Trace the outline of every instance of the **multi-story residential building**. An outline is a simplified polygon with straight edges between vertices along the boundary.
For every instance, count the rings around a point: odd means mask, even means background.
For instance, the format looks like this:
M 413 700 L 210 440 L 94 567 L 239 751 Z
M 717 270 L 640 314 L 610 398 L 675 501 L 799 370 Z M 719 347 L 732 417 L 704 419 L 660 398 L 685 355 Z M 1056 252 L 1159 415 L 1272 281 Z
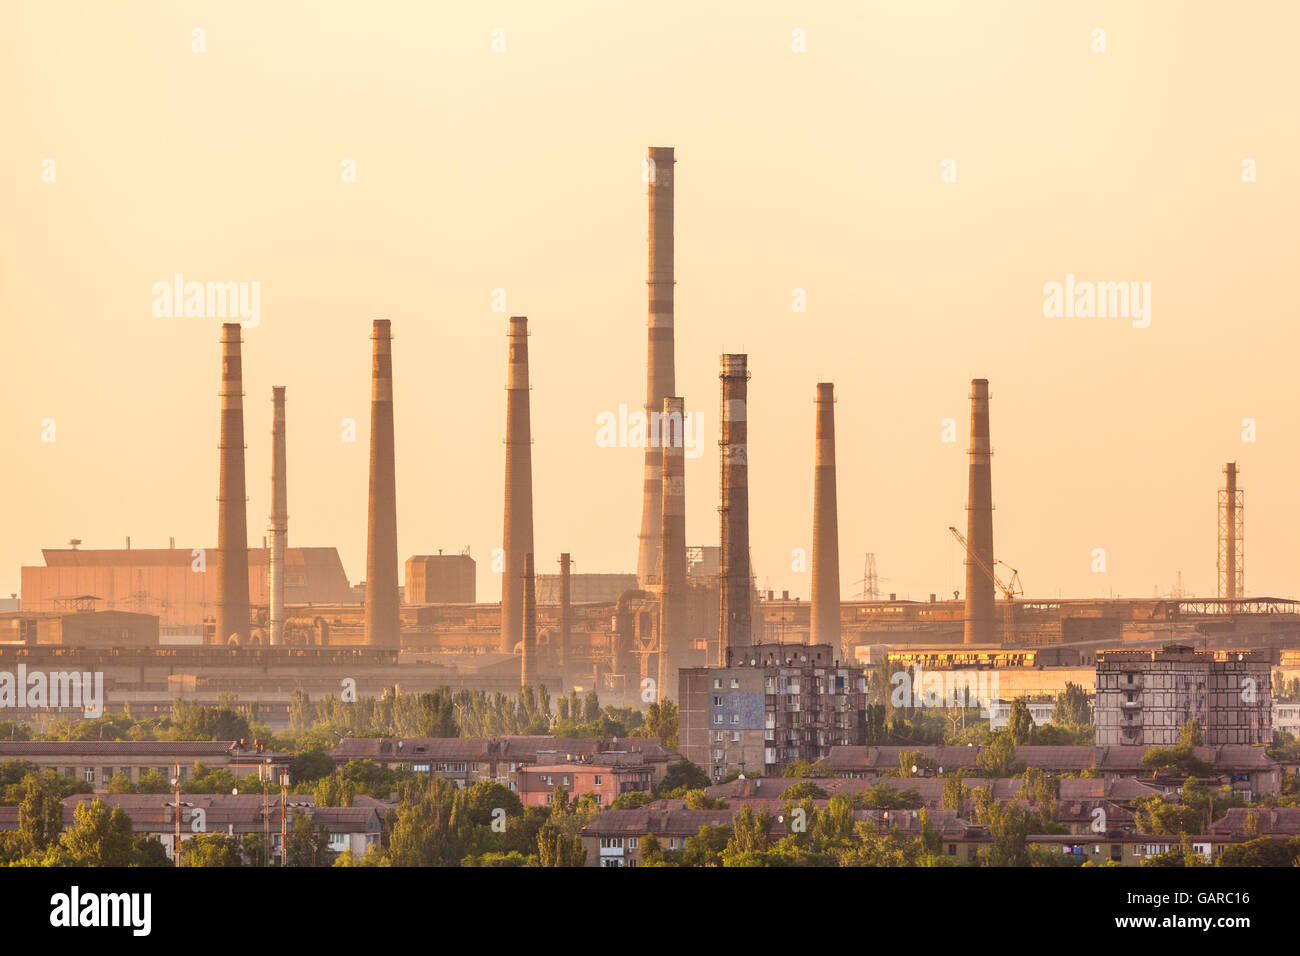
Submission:
M 682 668 L 679 673 L 679 740 L 682 754 L 718 781 L 733 771 L 778 775 L 783 767 L 799 761 L 815 762 L 828 755 L 832 746 L 857 744 L 863 740 L 868 685 L 862 668 L 839 662 L 831 645 L 762 644 L 736 649 L 731 667 Z
M 182 781 L 189 777 L 196 762 L 210 769 L 225 769 L 238 778 L 257 775 L 261 766 L 270 764 L 273 778 L 278 779 L 278 771 L 289 766 L 292 755 L 267 751 L 259 745 L 248 746 L 239 741 L 92 741 L 0 741 L 0 761 L 19 760 L 33 764 L 40 770 L 50 769 L 62 775 L 83 780 L 96 788 L 106 788 L 115 776 L 123 775 L 135 783 L 147 770 L 156 770 L 171 780 L 178 762 Z
M 550 806 L 556 786 L 568 790 L 571 800 L 590 794 L 599 805 L 608 807 L 618 797 L 626 793 L 647 792 L 652 790 L 653 770 L 647 765 L 620 766 L 616 763 L 597 761 L 587 764 L 565 763 L 521 768 L 518 774 L 517 793 L 525 806 Z
M 989 709 L 990 730 L 995 731 L 1008 727 L 1013 701 L 998 698 Z M 1056 702 L 1051 700 L 1044 701 L 1027 700 L 1026 704 L 1035 726 L 1042 726 L 1051 725 Z
M 1277 658 L 1274 650 L 1198 651 L 1187 645 L 1167 645 L 1159 651 L 1114 650 L 1097 652 L 1096 704 L 1094 714 L 1097 746 L 1174 746 L 1177 742 L 1181 726 L 1189 720 L 1199 721 L 1207 746 L 1230 744 L 1267 745 L 1271 739 L 1271 669 Z
M 217 833 L 240 837 L 251 834 L 270 834 L 272 864 L 281 856 L 281 796 L 273 790 L 268 801 L 261 792 L 233 794 L 183 794 L 181 801 L 180 837 L 183 851 L 184 841 L 197 834 Z M 290 795 L 288 806 L 288 826 L 293 827 L 293 814 L 300 812 L 329 832 L 329 849 L 336 853 L 349 850 L 360 857 L 370 845 L 380 842 L 384 817 L 392 810 L 391 805 L 365 796 L 356 796 L 351 807 L 316 807 L 313 795 Z M 76 794 L 61 801 L 64 828 L 72 827 L 76 805 L 99 799 L 110 809 L 121 807 L 131 820 L 134 832 L 138 835 L 157 838 L 163 845 L 169 858 L 173 858 L 177 830 L 174 798 L 165 794 Z M 18 808 L 0 808 L 0 830 L 18 830 Z
M 521 771 L 535 766 L 596 764 L 614 768 L 631 768 L 650 774 L 650 790 L 664 777 L 670 764 L 682 760 L 682 755 L 653 738 L 561 738 L 550 736 L 504 736 L 488 738 L 345 738 L 330 753 L 340 766 L 351 760 L 369 760 L 391 769 L 406 769 L 415 773 L 447 778 L 462 786 L 483 782 L 497 782 L 518 792 Z
M 1300 702 L 1292 701 L 1281 701 L 1274 699 L 1272 709 L 1272 726 L 1274 731 L 1285 731 L 1300 739 Z

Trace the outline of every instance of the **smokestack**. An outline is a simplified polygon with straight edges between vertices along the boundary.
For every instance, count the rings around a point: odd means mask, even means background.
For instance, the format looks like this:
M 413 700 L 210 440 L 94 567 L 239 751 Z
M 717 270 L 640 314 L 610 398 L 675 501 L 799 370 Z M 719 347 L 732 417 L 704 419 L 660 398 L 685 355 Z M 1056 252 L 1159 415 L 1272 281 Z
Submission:
M 726 667 L 732 649 L 752 644 L 747 471 L 747 354 L 723 354 L 721 358 L 721 460 L 719 641 L 718 664 Z
M 364 619 L 364 640 L 367 645 L 400 648 L 400 625 L 395 476 L 393 394 L 390 320 L 378 319 L 373 321 L 372 342 L 372 403 L 371 416 L 366 584 Z
M 969 452 L 968 525 L 967 538 L 971 552 L 966 558 L 966 586 L 964 644 L 995 644 L 994 584 L 991 573 L 994 566 L 991 479 L 991 460 L 988 379 L 976 379 L 971 382 L 971 442 Z
M 684 472 L 684 400 L 679 397 L 664 398 L 661 438 L 662 491 L 659 660 L 656 700 L 677 699 L 678 670 L 686 664 L 685 658 L 688 650 L 686 595 L 687 591 L 686 568 Z
M 523 566 L 523 592 L 521 666 L 521 685 L 533 685 L 536 680 L 536 610 L 534 554 L 529 552 L 524 555 Z
M 639 587 L 644 589 L 658 581 L 660 556 L 661 510 L 661 460 L 656 446 L 659 433 L 656 421 L 663 407 L 663 400 L 675 393 L 674 347 L 674 149 L 670 147 L 650 147 L 647 161 L 649 210 L 647 397 L 645 407 L 647 434 L 643 474 L 643 513 L 638 545 L 637 575 Z
M 271 492 L 272 504 L 269 529 L 271 538 L 269 565 L 270 589 L 270 645 L 275 646 L 283 643 L 285 616 L 285 556 L 287 545 L 287 475 L 285 397 L 286 386 L 272 386 L 273 412 Z
M 500 652 L 512 654 L 522 639 L 524 577 L 524 556 L 533 552 L 533 531 L 527 317 L 510 317 L 508 336 L 507 417 L 501 628 Z
M 569 552 L 560 554 L 561 581 L 559 645 L 557 651 L 557 666 L 561 674 L 564 675 L 570 651 L 571 621 L 571 556 Z
M 1244 492 L 1238 488 L 1238 467 L 1236 462 L 1229 462 L 1224 465 L 1225 487 L 1220 491 L 1219 522 L 1219 597 L 1232 600 L 1244 598 Z
M 233 636 L 240 646 L 247 645 L 250 631 L 247 530 L 242 389 L 241 339 L 239 323 L 224 323 L 222 329 L 222 355 L 218 541 L 217 572 L 216 643 L 225 645 Z
M 834 383 L 819 383 L 816 387 L 814 503 L 812 553 L 811 644 L 828 643 L 838 650 L 840 646 L 841 630 L 834 408 Z

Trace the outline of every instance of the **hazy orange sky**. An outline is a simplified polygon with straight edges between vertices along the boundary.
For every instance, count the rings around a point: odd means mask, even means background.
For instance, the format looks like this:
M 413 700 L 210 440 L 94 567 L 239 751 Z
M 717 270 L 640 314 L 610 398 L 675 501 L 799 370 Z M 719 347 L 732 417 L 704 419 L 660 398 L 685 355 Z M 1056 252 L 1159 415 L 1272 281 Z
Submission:
M 472 548 L 481 601 L 500 596 L 488 559 L 501 537 L 507 315 L 491 311 L 493 288 L 505 289 L 508 312 L 530 316 L 538 570 L 570 550 L 579 572 L 635 569 L 642 452 L 596 446 L 596 415 L 645 400 L 646 199 L 640 163 L 649 144 L 677 147 L 677 392 L 705 416 L 705 454 L 687 462 L 688 540 L 716 545 L 718 354 L 750 353 L 751 542 L 759 584 L 808 597 L 810 575 L 790 570 L 792 549 L 811 547 L 814 383 L 836 382 L 841 569 L 846 597 L 874 551 L 883 589 L 917 598 L 962 587 L 961 556 L 946 527 L 964 524 L 969 379 L 991 379 L 996 555 L 1018 568 L 1029 596 L 1150 595 L 1182 574 L 1189 591 L 1215 593 L 1216 494 L 1225 460 L 1239 461 L 1246 503 L 1246 591 L 1296 597 L 1300 563 L 1297 228 L 1300 205 L 1300 5 L 1288 2 L 972 2 L 488 3 L 6 2 L 0 8 L 0 283 L 4 528 L 0 541 L 0 592 L 18 591 L 20 566 L 76 536 L 88 547 L 215 546 L 220 319 L 154 317 L 152 284 L 172 278 L 261 283 L 261 324 L 244 332 L 250 542 L 259 543 L 269 515 L 270 386 L 288 386 L 290 545 L 337 545 L 353 582 L 364 577 L 371 319 L 393 319 L 399 555 Z M 1044 283 L 1078 280 L 1152 283 L 1150 327 L 1119 318 L 1044 318 Z M 358 421 L 357 442 L 341 441 L 341 419 Z M 793 289 L 806 289 L 807 313 L 791 312 Z M 957 442 L 941 441 L 943 419 L 957 420 Z M 1106 549 L 1107 572 L 1092 572 L 1093 548 Z M 1243 159 L 1254 159 L 1258 181 L 1243 182 Z M 355 160 L 356 183 L 342 181 L 343 160 Z

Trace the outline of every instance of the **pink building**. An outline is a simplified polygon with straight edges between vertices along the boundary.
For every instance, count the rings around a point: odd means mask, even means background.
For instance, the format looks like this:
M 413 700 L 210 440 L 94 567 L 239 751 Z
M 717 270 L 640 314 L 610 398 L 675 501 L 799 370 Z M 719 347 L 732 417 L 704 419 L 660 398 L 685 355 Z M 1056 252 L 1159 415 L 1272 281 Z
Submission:
M 548 806 L 552 803 L 553 792 L 556 787 L 564 787 L 569 793 L 571 800 L 592 793 L 598 804 L 607 807 L 621 794 L 633 792 L 647 792 L 651 790 L 653 771 L 649 766 L 619 766 L 588 764 L 552 764 L 532 767 L 521 767 L 518 774 L 518 795 L 525 806 Z

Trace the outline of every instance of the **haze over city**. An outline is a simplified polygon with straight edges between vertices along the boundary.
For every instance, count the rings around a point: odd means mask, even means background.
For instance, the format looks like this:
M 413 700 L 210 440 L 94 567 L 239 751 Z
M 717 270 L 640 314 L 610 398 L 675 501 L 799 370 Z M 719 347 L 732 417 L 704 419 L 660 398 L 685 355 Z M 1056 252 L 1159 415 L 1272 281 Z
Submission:
M 261 322 L 243 331 L 250 542 L 269 515 L 269 385 L 288 385 L 291 543 L 337 547 L 354 584 L 364 577 L 370 320 L 393 320 L 399 553 L 473 549 L 482 600 L 500 591 L 489 557 L 500 545 L 505 313 L 493 311 L 494 290 L 504 290 L 506 313 L 530 316 L 535 518 L 539 573 L 567 550 L 583 572 L 635 569 L 641 451 L 597 446 L 596 416 L 643 404 L 645 367 L 645 144 L 676 146 L 676 390 L 703 419 L 703 455 L 686 460 L 688 542 L 716 544 L 718 354 L 749 353 L 751 542 L 758 585 L 808 596 L 808 573 L 791 571 L 792 549 L 811 549 L 813 383 L 836 382 L 842 593 L 858 594 L 864 552 L 876 553 L 882 590 L 918 598 L 962 588 L 962 553 L 945 529 L 964 524 L 969 380 L 991 380 L 996 554 L 1020 569 L 1027 596 L 1150 596 L 1154 589 L 1215 593 L 1215 499 L 1224 460 L 1238 460 L 1246 493 L 1247 593 L 1293 595 L 1300 423 L 1290 384 L 1297 302 L 1289 290 L 1299 198 L 1296 124 L 1278 122 L 1296 75 L 1284 49 L 1300 18 L 1290 4 L 1262 4 L 1279 28 L 1265 33 L 1213 3 L 1056 7 L 894 3 L 823 14 L 786 3 L 747 3 L 744 14 L 666 3 L 660 16 L 575 3 L 558 12 L 509 2 L 484 12 L 400 4 L 356 20 L 339 3 L 241 8 L 225 4 L 85 6 L 74 19 L 50 4 L 19 3 L 0 45 L 10 147 L 0 158 L 0 200 L 6 209 L 0 307 L 9 318 L 3 364 L 8 532 L 0 543 L 0 591 L 19 591 L 18 569 L 75 536 L 94 548 L 214 545 L 219 319 L 154 317 L 153 284 L 173 278 L 261 283 Z M 1118 318 L 1045 318 L 1043 286 L 1066 279 L 1151 283 L 1149 328 Z M 1090 31 L 1104 18 L 1106 52 L 1090 50 Z M 1106 549 L 1107 572 L 1091 571 L 1093 548 Z M 493 28 L 504 25 L 505 52 L 492 52 Z M 341 440 L 344 418 L 357 421 L 356 442 Z M 190 49 L 195 25 L 206 30 L 206 50 Z M 1257 182 L 1243 182 L 1243 159 L 1257 162 Z M 42 181 L 44 159 L 57 162 L 57 181 Z M 1256 422 L 1257 442 L 1242 441 L 1245 418 Z

